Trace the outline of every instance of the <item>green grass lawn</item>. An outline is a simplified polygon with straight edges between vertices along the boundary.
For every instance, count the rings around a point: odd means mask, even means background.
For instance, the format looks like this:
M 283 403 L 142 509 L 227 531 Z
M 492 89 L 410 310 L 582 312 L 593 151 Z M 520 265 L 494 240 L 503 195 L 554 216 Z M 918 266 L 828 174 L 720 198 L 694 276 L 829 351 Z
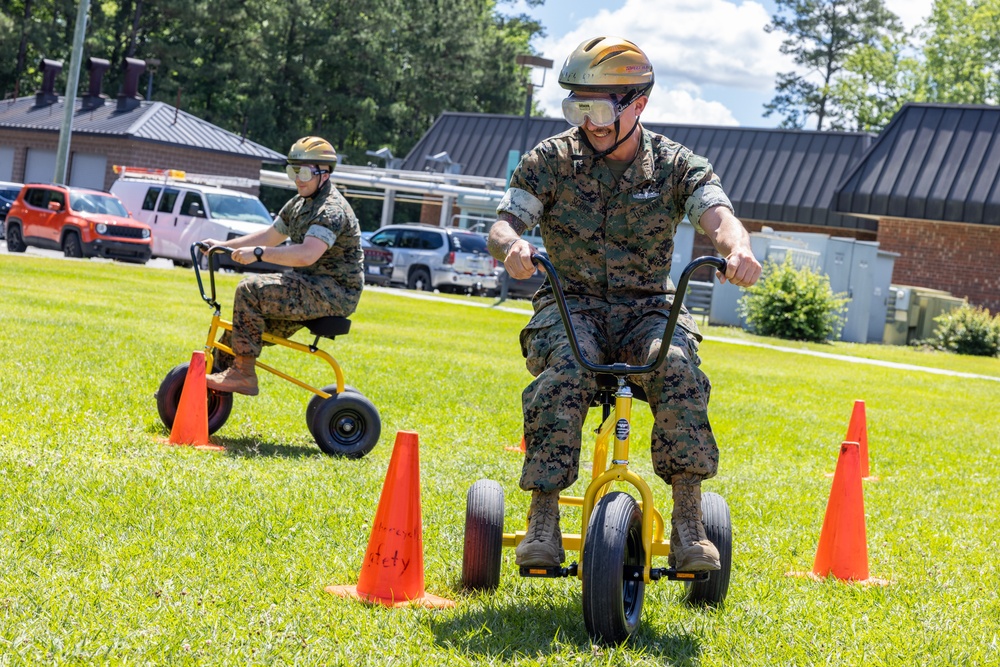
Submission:
M 320 453 L 303 422 L 308 392 L 263 373 L 260 397 L 237 397 L 230 421 L 213 437 L 225 454 L 166 446 L 153 395 L 166 372 L 202 347 L 212 312 L 199 298 L 192 272 L 0 254 L 0 664 L 567 665 L 1000 665 L 1000 616 L 996 484 L 1000 467 L 1000 384 L 809 357 L 709 340 L 700 348 L 704 367 L 714 382 L 710 414 L 723 452 L 719 475 L 704 486 L 728 499 L 734 527 L 734 567 L 727 603 L 714 611 L 682 605 L 680 585 L 665 581 L 647 585 L 642 629 L 627 645 L 613 649 L 592 647 L 584 627 L 578 580 L 520 580 L 508 549 L 500 589 L 489 595 L 463 593 L 460 583 L 466 489 L 478 478 L 494 478 L 505 488 L 508 531 L 522 526 L 529 496 L 517 488 L 521 457 L 504 449 L 521 439 L 520 392 L 529 379 L 516 340 L 526 314 L 406 298 L 394 289 L 365 292 L 350 335 L 322 345 L 339 359 L 349 382 L 371 399 L 381 412 L 384 436 L 373 452 L 359 461 L 331 459 Z M 386 609 L 330 596 L 324 586 L 356 583 L 397 430 L 419 433 L 426 589 L 458 602 L 454 610 Z M 890 585 L 865 586 L 785 576 L 811 569 L 839 449 L 856 398 L 866 401 L 871 471 L 879 480 L 864 482 L 870 572 Z M 832 344 L 816 350 L 1000 377 L 1000 361 L 869 345 Z M 318 385 L 334 381 L 327 368 L 302 354 L 268 348 L 262 360 Z M 650 481 L 658 501 L 668 501 L 668 488 L 652 476 L 648 449 L 649 415 L 636 409 L 632 465 Z M 798 345 L 710 327 L 709 336 L 750 338 L 781 346 Z M 218 284 L 227 311 L 237 278 L 226 274 Z M 562 528 L 578 533 L 578 516 L 569 511 Z

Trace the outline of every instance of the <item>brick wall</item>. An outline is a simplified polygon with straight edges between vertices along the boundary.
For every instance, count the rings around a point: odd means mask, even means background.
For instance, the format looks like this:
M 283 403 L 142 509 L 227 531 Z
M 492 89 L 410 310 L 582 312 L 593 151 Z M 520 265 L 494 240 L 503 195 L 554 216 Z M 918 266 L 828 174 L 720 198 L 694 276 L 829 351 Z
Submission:
M 893 283 L 933 288 L 949 291 L 955 296 L 968 298 L 970 304 L 986 307 L 994 314 L 1000 313 L 1000 277 L 996 270 L 996 259 L 1000 254 L 1000 227 L 994 226 L 892 219 L 880 219 L 878 240 L 881 249 L 899 253 L 894 265 Z

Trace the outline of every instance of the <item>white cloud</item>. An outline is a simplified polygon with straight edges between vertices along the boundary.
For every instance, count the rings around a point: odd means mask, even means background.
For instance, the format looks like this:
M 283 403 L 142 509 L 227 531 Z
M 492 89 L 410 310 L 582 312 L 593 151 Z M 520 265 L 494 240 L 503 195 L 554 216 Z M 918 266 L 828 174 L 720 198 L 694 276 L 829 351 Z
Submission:
M 792 69 L 790 60 L 778 52 L 782 36 L 763 32 L 771 17 L 760 3 L 750 1 L 739 3 L 723 0 L 674 0 L 627 0 L 623 6 L 614 10 L 602 9 L 594 16 L 581 20 L 574 30 L 558 37 L 543 39 L 536 45 L 542 55 L 554 61 L 554 70 L 546 74 L 546 84 L 535 97 L 548 115 L 560 116 L 560 102 L 566 93 L 558 85 L 558 72 L 567 55 L 582 41 L 596 35 L 613 35 L 625 37 L 638 44 L 653 63 L 656 83 L 645 118 L 649 121 L 731 125 L 738 124 L 731 110 L 718 100 L 703 99 L 703 86 L 723 87 L 758 93 L 772 91 L 776 72 Z
M 888 9 L 899 16 L 906 29 L 911 29 L 925 20 L 930 14 L 933 0 L 885 0 L 885 4 Z

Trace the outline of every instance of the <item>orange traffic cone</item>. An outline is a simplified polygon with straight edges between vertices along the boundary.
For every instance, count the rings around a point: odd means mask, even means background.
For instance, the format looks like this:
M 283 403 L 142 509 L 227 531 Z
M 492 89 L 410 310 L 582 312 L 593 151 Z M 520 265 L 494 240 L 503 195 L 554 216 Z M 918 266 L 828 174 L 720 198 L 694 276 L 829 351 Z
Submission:
M 175 445 L 192 445 L 209 448 L 217 448 L 209 441 L 208 430 L 206 368 L 205 355 L 203 351 L 194 351 L 186 375 L 168 443 Z
M 505 447 L 506 451 L 518 452 L 522 454 L 526 454 L 526 446 L 524 436 L 522 436 L 519 446 L 509 446 Z
M 859 443 L 860 449 L 861 477 L 865 479 L 870 477 L 865 407 L 864 400 L 856 400 L 853 409 L 845 441 Z
M 819 577 L 826 577 L 831 574 L 840 580 L 864 581 L 869 579 L 863 496 L 860 468 L 859 444 L 855 442 L 844 442 L 841 448 L 827 507 L 812 573 Z
M 424 579 L 419 468 L 418 435 L 414 432 L 398 431 L 357 586 L 329 586 L 325 590 L 330 593 L 394 607 L 412 604 L 435 608 L 455 606 L 455 602 L 426 593 L 424 586 Z

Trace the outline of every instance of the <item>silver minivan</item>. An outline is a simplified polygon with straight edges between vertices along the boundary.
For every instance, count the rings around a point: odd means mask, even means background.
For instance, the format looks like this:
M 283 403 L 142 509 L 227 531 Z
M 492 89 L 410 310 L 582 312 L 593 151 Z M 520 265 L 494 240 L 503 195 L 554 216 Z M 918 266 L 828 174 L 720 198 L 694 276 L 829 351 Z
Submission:
M 377 230 L 370 238 L 371 244 L 392 250 L 394 267 L 390 282 L 417 290 L 480 294 L 495 292 L 498 286 L 497 264 L 487 251 L 485 235 L 458 228 L 448 228 L 418 223 L 388 225 Z

